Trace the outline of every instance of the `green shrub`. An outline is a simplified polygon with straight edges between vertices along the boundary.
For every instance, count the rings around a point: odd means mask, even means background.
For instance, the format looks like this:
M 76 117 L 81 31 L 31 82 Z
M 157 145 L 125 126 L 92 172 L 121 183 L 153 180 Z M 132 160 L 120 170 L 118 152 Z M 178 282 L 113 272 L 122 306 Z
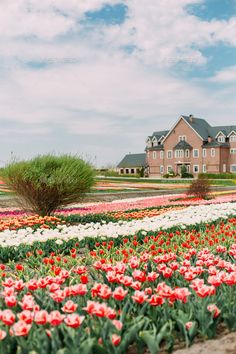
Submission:
M 186 172 L 187 173 L 183 174 L 184 175 L 180 177 L 182 178 L 194 178 L 193 174 Z
M 194 176 L 190 173 L 187 171 L 187 169 L 186 165 L 182 165 L 181 168 L 181 178 L 193 178 Z
M 199 176 L 203 176 L 208 179 L 236 179 L 236 174 L 230 173 L 220 173 L 216 174 L 210 173 L 200 173 Z
M 197 176 L 199 177 L 190 184 L 189 189 L 187 192 L 188 195 L 190 195 L 194 196 L 198 198 L 207 199 L 208 196 L 210 192 L 210 183 L 208 179 L 203 176 Z
M 94 183 L 94 172 L 91 166 L 86 162 L 76 156 L 66 155 L 57 156 L 49 155 L 43 155 L 27 161 L 14 162 L 5 167 L 2 173 L 3 180 L 17 196 L 20 204 L 23 208 L 43 216 L 49 215 L 57 208 L 76 202 L 81 201 L 86 192 L 88 192 Z

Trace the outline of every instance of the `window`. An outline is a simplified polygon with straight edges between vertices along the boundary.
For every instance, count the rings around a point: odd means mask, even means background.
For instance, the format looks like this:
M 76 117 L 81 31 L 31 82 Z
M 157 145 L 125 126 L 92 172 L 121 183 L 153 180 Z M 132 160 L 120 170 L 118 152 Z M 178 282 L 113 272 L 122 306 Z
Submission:
M 187 171 L 189 174 L 190 172 L 190 165 L 186 165 Z
M 173 172 L 172 166 L 170 165 L 168 166 L 167 167 L 167 173 L 169 173 Z
M 230 150 L 230 154 L 236 154 L 236 148 L 231 148 Z
M 232 142 L 236 142 L 236 134 L 232 134 L 229 139 L 231 143 Z
M 156 159 L 157 158 L 157 154 L 156 151 L 153 151 L 153 159 Z
M 193 165 L 193 171 L 194 173 L 198 173 L 199 171 L 199 166 L 197 165 Z
M 164 151 L 160 151 L 160 158 L 163 159 L 164 157 Z
M 205 148 L 204 149 L 203 147 L 202 153 L 202 157 L 204 157 L 205 159 L 207 152 Z
M 120 173 L 123 174 L 124 174 L 124 170 L 122 169 L 120 169 Z
M 199 150 L 198 149 L 194 149 L 193 152 L 193 157 L 198 158 L 199 156 Z
M 232 164 L 231 166 L 230 164 L 230 171 L 232 172 L 236 172 L 236 164 Z
M 190 151 L 191 150 L 187 149 L 185 151 L 185 157 L 188 158 L 190 157 Z
M 157 146 L 157 140 L 154 136 L 152 140 L 152 145 L 155 146 Z
M 164 166 L 162 164 L 160 167 L 160 173 L 163 174 L 164 170 Z
M 129 169 L 125 169 L 125 173 L 128 174 L 129 174 Z
M 221 135 L 218 137 L 218 142 L 224 143 L 225 141 L 225 137 Z
M 180 158 L 184 157 L 184 150 L 175 150 L 175 158 Z
M 186 141 L 187 139 L 185 135 L 181 136 L 179 136 L 179 142 L 182 141 Z
M 202 167 L 202 172 L 205 173 L 207 172 L 206 165 L 204 163 Z
M 167 153 L 167 158 L 170 159 L 172 158 L 172 150 L 168 150 Z
M 213 148 L 211 148 L 211 157 L 215 157 L 215 149 Z
M 131 168 L 131 174 L 134 174 L 135 173 L 133 168 L 132 170 Z

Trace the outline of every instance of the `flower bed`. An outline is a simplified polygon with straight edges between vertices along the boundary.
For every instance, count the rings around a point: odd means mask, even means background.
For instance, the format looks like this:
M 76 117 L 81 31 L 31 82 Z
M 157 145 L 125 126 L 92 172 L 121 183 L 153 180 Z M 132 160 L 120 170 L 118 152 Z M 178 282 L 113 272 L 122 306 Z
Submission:
M 121 354 L 128 353 L 130 345 L 135 345 L 133 351 L 143 353 L 147 346 L 151 354 L 158 354 L 161 344 L 171 351 L 175 342 L 182 340 L 189 346 L 195 337 L 210 338 L 214 337 L 219 329 L 226 327 L 230 330 L 236 330 L 235 294 L 236 286 L 236 218 L 185 230 L 151 232 L 147 234 L 141 232 L 137 236 L 120 237 L 112 241 L 98 240 L 95 248 L 82 254 L 79 243 L 68 249 L 68 256 L 56 251 L 47 256 L 43 250 L 37 249 L 35 254 L 29 254 L 19 263 L 0 264 L 0 302 L 1 306 L 0 319 L 0 353 L 9 354 L 20 353 L 52 354 L 87 353 Z M 118 249 L 114 244 L 119 240 L 120 244 Z
M 133 198 L 118 200 L 112 202 L 102 203 L 88 203 L 86 206 L 82 205 L 79 207 L 74 207 L 61 210 L 58 210 L 56 214 L 59 215 L 68 215 L 77 214 L 84 215 L 94 213 L 94 214 L 105 213 L 116 211 L 123 211 L 133 209 L 144 209 L 152 207 L 162 206 L 181 205 L 203 205 L 224 203 L 236 201 L 236 193 L 234 194 L 229 194 L 225 195 L 217 194 L 215 198 L 210 200 L 206 200 L 198 199 L 189 201 L 189 199 L 185 200 L 186 196 L 185 194 L 181 194 L 175 195 L 175 198 L 185 198 L 180 202 L 177 200 L 173 201 L 173 195 L 169 195 L 153 197 L 137 198 Z
M 6 216 L 5 218 L 3 217 L 0 221 L 0 232 L 6 230 L 16 230 L 27 227 L 32 227 L 48 229 L 48 228 L 52 228 L 60 224 L 65 222 L 63 221 L 57 217 L 53 216 L 49 216 L 41 217 L 37 215 L 27 216 L 22 216 L 20 213 L 19 215 L 12 217 Z
M 68 225 L 59 225 L 52 229 L 38 229 L 34 230 L 28 226 L 26 229 L 12 230 L 6 230 L 0 233 L 0 246 L 16 246 L 22 243 L 32 244 L 33 242 L 38 241 L 45 242 L 46 240 L 58 238 L 65 240 L 68 240 L 75 237 L 79 240 L 88 237 L 95 237 L 102 236 L 115 238 L 121 235 L 133 235 L 141 230 L 150 231 L 165 229 L 179 225 L 183 228 L 189 225 L 198 224 L 215 220 L 219 218 L 226 218 L 230 215 L 236 215 L 236 203 L 222 203 L 224 204 L 205 205 L 189 207 L 183 210 L 171 211 L 165 213 L 165 214 L 140 220 L 124 221 L 119 221 L 116 223 L 106 223 L 104 220 L 104 224 L 98 223 L 92 223 L 67 226 Z

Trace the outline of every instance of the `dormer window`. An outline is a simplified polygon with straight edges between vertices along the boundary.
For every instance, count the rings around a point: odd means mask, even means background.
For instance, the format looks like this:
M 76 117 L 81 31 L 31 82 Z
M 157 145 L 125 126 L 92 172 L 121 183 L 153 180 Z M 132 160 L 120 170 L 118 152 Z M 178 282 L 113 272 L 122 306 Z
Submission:
M 153 147 L 157 146 L 157 140 L 155 136 L 152 140 L 152 145 Z
M 223 135 L 219 135 L 221 136 L 218 136 L 218 142 L 223 143 L 225 143 L 225 137 Z
M 225 134 L 221 131 L 219 131 L 217 135 L 215 137 L 216 140 L 221 143 L 225 143 L 226 139 L 226 138 Z
M 231 134 L 233 135 L 230 135 L 229 141 L 232 142 L 236 142 L 236 134 Z
M 179 142 L 182 141 L 187 141 L 187 139 L 185 135 L 181 135 L 183 136 L 179 136 Z
M 152 146 L 152 142 L 150 138 L 149 137 L 146 141 L 146 144 L 147 148 L 151 148 Z
M 158 141 L 158 145 L 162 145 L 164 139 L 164 135 L 163 137 L 162 135 Z

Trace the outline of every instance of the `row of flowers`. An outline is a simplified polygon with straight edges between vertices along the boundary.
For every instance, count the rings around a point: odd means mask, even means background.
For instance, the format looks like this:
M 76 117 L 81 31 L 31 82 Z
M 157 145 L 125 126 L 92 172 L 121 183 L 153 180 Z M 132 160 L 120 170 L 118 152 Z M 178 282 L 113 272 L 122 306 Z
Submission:
M 62 221 L 60 218 L 53 216 L 49 216 L 41 217 L 37 215 L 23 216 L 20 214 L 16 216 L 14 216 L 2 217 L 0 221 L 0 232 L 6 230 L 15 230 L 27 227 L 33 227 L 37 226 L 37 228 L 44 228 L 46 229 L 55 227 L 55 226 L 65 222 L 66 221 Z
M 78 242 L 78 238 L 74 237 L 69 239 L 55 238 L 51 238 L 43 242 L 38 240 L 30 244 L 22 243 L 17 246 L 8 246 L 0 247 L 0 261 L 7 262 L 11 260 L 18 261 L 28 255 L 37 254 L 38 250 L 46 256 L 53 252 L 60 252 L 65 255 L 69 254 L 71 249 L 79 249 L 82 253 L 87 250 L 92 250 L 99 247 L 104 248 L 97 251 L 102 254 L 111 248 L 114 254 L 115 248 L 118 248 L 115 254 L 123 254 L 123 247 L 129 245 L 131 253 L 147 250 L 149 246 L 153 254 L 169 252 L 173 249 L 176 250 L 179 246 L 188 248 L 206 245 L 210 246 L 227 242 L 234 233 L 228 233 L 227 229 L 236 219 L 232 217 L 226 222 L 226 218 L 219 218 L 207 224 L 188 225 L 183 229 L 181 225 L 176 226 L 168 229 L 148 232 L 143 230 L 137 232 L 134 236 L 130 235 L 114 237 L 85 237 Z M 215 230 L 216 235 L 220 234 L 221 236 L 208 235 L 209 230 Z M 226 230 L 223 229 L 225 224 Z M 92 252 L 96 255 L 95 251 Z
M 133 235 L 142 230 L 148 231 L 163 230 L 176 226 L 180 226 L 184 228 L 188 225 L 199 224 L 213 221 L 219 218 L 226 218 L 230 215 L 236 215 L 236 203 L 222 203 L 224 204 L 205 205 L 189 207 L 183 210 L 178 210 L 166 212 L 165 214 L 140 220 L 124 221 L 119 221 L 116 223 L 100 223 L 93 223 L 74 225 L 55 225 L 55 228 L 51 229 L 45 229 L 45 228 L 33 230 L 30 226 L 24 229 L 14 230 L 5 230 L 0 233 L 0 246 L 17 246 L 22 243 L 31 244 L 36 241 L 44 242 L 48 240 L 57 238 L 59 239 L 68 240 L 74 238 L 81 240 L 87 237 L 95 238 L 100 236 L 116 238 L 122 235 Z
M 199 205 L 216 204 L 228 202 L 236 202 L 236 193 L 232 194 L 228 194 L 214 193 L 215 197 L 209 200 L 203 200 L 198 198 L 192 199 L 186 198 L 185 194 L 170 195 L 151 197 L 144 197 L 116 200 L 112 202 L 107 202 L 89 203 L 78 205 L 74 207 L 70 207 L 65 209 L 61 209 L 56 212 L 57 216 L 64 216 L 76 214 L 82 215 L 95 214 L 99 214 L 110 213 L 118 211 L 124 211 L 136 209 L 144 209 L 156 207 L 160 207 L 184 205 Z M 25 216 L 25 212 L 18 209 L 14 210 L 3 208 L 5 209 L 0 209 L 0 217 L 2 218 L 13 217 L 11 216 L 18 217 Z
M 37 215 L 30 215 L 24 214 L 22 215 L 19 211 L 16 215 L 12 214 L 6 215 L 1 215 L 0 226 L 0 232 L 6 230 L 16 230 L 24 228 L 29 227 L 33 228 L 34 230 L 38 228 L 43 229 L 55 228 L 55 226 L 62 224 L 85 224 L 93 222 L 111 222 L 115 222 L 118 220 L 124 220 L 141 219 L 147 217 L 151 217 L 163 214 L 169 210 L 180 210 L 186 207 L 183 206 L 168 206 L 164 207 L 154 207 L 146 209 L 138 210 L 137 209 L 133 210 L 114 212 L 99 214 L 89 214 L 83 215 L 75 214 L 63 216 L 49 216 L 41 217 Z
M 164 195 L 153 197 L 145 197 L 133 198 L 118 200 L 112 202 L 102 203 L 91 203 L 86 205 L 82 205 L 78 207 L 74 207 L 61 210 L 58 210 L 57 215 L 66 215 L 77 214 L 84 215 L 94 213 L 104 213 L 116 211 L 122 211 L 132 209 L 143 209 L 157 206 L 176 205 L 190 205 L 189 199 L 185 200 L 186 196 L 185 194 L 181 194 L 175 195 L 175 198 L 184 198 L 181 202 L 178 200 L 173 200 L 173 194 L 171 195 Z M 228 195 L 217 194 L 214 198 L 209 200 L 205 200 L 201 199 L 191 200 L 191 205 L 202 205 L 223 203 L 228 202 L 232 202 L 236 201 L 236 193 L 232 194 L 226 194 Z

